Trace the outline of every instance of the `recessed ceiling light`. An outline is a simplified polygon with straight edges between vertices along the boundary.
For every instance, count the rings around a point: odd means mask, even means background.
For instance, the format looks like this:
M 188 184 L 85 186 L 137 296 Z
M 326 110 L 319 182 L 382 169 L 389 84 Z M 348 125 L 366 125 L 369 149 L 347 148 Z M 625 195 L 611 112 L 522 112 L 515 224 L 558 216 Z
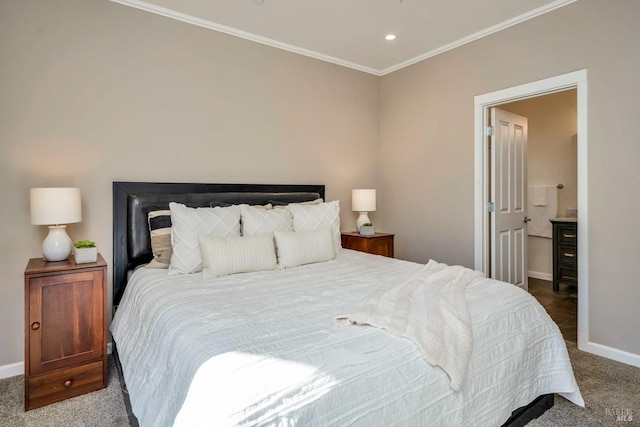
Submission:
M 397 37 L 393 34 L 389 34 L 385 36 L 385 39 L 389 41 L 393 40 Z

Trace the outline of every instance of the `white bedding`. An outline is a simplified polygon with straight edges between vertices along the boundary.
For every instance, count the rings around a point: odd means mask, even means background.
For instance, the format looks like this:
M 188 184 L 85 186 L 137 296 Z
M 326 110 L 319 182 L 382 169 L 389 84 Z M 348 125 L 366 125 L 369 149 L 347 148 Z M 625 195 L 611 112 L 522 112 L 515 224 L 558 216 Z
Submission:
M 426 360 L 432 365 L 442 368 L 449 376 L 452 389 L 459 391 L 465 381 L 472 348 L 472 329 L 465 289 L 475 280 L 484 280 L 484 274 L 461 266 L 450 266 L 430 260 L 423 268 L 403 281 L 389 288 L 381 289 L 356 308 L 351 314 L 336 316 L 336 324 L 349 324 L 368 325 L 382 328 L 396 336 L 407 338 L 414 342 Z
M 529 294 L 516 287 L 489 279 L 476 281 L 467 287 L 467 299 L 473 330 L 473 345 L 467 379 L 459 392 L 452 391 L 446 373 L 426 362 L 413 342 L 369 326 L 343 327 L 335 325 L 333 319 L 377 290 L 397 284 L 419 270 L 421 265 L 342 249 L 335 260 L 283 270 L 242 274 L 204 280 L 201 273 L 169 277 L 164 270 L 139 269 L 131 278 L 111 327 L 120 357 L 133 409 L 142 426 L 217 426 L 236 425 L 311 426 L 453 426 L 457 425 L 500 426 L 513 410 L 546 393 L 559 393 L 578 405 L 583 405 L 561 334 L 542 307 Z

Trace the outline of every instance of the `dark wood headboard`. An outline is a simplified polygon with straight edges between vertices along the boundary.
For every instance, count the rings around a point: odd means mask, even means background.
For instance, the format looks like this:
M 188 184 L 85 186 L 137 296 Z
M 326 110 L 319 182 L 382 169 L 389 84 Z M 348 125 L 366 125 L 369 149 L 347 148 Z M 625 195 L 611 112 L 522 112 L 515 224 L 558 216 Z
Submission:
M 126 287 L 129 272 L 137 267 L 150 261 L 152 257 L 147 219 L 148 212 L 154 210 L 169 209 L 169 202 L 179 202 L 191 207 L 208 207 L 212 204 L 265 204 L 272 201 L 289 203 L 307 201 L 325 197 L 325 185 L 288 185 L 176 183 L 124 182 L 113 182 L 113 306 L 118 304 Z

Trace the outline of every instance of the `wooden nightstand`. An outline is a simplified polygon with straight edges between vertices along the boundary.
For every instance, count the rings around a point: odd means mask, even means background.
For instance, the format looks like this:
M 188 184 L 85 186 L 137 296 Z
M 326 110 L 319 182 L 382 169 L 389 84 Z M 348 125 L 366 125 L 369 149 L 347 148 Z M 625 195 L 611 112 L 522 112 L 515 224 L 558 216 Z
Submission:
M 357 232 L 342 232 L 341 238 L 342 248 L 351 249 L 368 253 L 390 257 L 394 258 L 394 235 L 386 233 L 376 233 L 372 236 L 362 236 Z
M 41 258 L 29 260 L 25 274 L 25 410 L 37 408 L 75 396 L 107 387 L 107 363 L 106 294 L 107 264 L 100 254 L 96 263 L 76 264 L 73 257 L 61 262 L 47 262 Z

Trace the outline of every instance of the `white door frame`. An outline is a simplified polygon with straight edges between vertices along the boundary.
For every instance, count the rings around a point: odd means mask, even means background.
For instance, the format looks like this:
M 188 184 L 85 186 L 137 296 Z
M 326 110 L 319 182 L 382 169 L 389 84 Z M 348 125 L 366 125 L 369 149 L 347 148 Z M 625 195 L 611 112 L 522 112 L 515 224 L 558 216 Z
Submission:
M 601 354 L 595 343 L 589 343 L 588 302 L 589 279 L 588 274 L 588 228 L 587 121 L 587 69 L 573 72 L 509 88 L 474 97 L 474 156 L 475 178 L 474 219 L 474 245 L 475 269 L 485 272 L 489 271 L 489 254 L 488 250 L 490 242 L 487 205 L 490 197 L 487 180 L 490 172 L 488 160 L 487 113 L 488 108 L 509 102 L 530 98 L 571 89 L 577 89 L 577 137 L 578 211 L 579 215 L 578 228 L 578 273 L 580 290 L 578 294 L 578 348 L 594 353 L 613 358 L 611 354 Z

